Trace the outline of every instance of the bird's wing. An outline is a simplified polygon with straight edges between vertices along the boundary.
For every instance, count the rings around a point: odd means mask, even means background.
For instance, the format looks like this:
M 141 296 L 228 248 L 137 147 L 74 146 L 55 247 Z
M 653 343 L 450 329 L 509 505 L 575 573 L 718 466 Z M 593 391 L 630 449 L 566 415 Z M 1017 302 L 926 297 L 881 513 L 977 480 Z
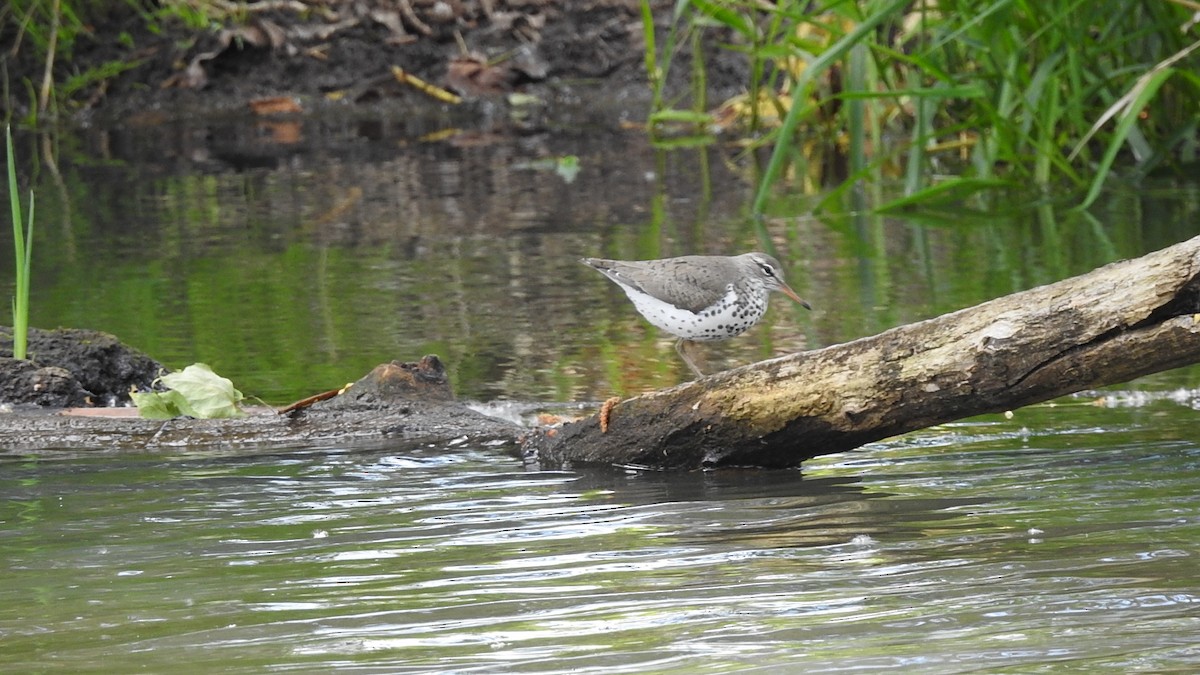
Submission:
M 694 264 L 686 257 L 661 260 L 639 261 L 603 261 L 604 267 L 589 263 L 614 280 L 625 283 L 643 292 L 668 301 L 675 305 L 693 312 L 698 312 L 714 304 L 728 293 L 729 283 L 723 283 L 713 274 L 701 275 L 695 274 Z

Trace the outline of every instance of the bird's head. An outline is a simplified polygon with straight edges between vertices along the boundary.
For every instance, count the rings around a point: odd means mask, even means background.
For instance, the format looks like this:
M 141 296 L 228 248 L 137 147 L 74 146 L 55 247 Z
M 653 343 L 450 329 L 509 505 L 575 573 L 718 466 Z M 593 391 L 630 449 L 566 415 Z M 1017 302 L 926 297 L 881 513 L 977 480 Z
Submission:
M 784 278 L 784 273 L 781 265 L 775 258 L 764 253 L 755 252 L 753 253 L 745 254 L 745 258 L 751 266 L 754 276 L 769 290 L 780 291 L 807 309 L 811 309 L 811 305 L 796 294 L 789 286 Z

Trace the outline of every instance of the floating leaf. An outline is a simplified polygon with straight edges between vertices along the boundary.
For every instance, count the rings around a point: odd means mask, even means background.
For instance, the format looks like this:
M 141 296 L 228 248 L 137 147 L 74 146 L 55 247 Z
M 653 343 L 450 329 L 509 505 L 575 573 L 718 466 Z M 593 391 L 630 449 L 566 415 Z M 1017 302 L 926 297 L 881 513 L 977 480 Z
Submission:
M 577 156 L 571 155 L 566 155 L 552 159 L 545 159 L 516 163 L 511 167 L 519 170 L 552 171 L 558 175 L 565 183 L 572 183 L 580 170 L 579 160 Z
M 573 155 L 568 155 L 559 158 L 556 163 L 555 172 L 565 183 L 569 184 L 573 182 L 580 170 L 579 161 L 578 157 Z

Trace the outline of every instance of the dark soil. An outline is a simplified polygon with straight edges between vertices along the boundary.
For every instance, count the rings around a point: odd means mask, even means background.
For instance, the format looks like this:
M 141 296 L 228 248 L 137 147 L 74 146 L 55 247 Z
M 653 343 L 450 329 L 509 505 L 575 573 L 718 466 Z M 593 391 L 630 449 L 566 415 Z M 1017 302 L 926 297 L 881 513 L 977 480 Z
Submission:
M 129 391 L 133 386 L 146 391 L 165 369 L 162 365 L 144 354 L 122 344 L 114 336 L 97 331 L 65 329 L 48 331 L 31 328 L 28 335 L 27 360 L 12 359 L 13 342 L 11 328 L 0 328 L 0 402 L 10 404 L 33 404 L 44 407 L 108 406 L 129 404 Z
M 302 0 L 289 3 L 266 0 L 244 4 L 250 9 L 240 16 L 217 17 L 213 29 L 190 29 L 177 17 L 163 16 L 156 23 L 158 33 L 126 2 L 91 3 L 92 16 L 83 17 L 91 31 L 76 36 L 70 58 L 55 63 L 56 82 L 120 64 L 127 70 L 68 93 L 60 109 L 83 123 L 150 123 L 165 117 L 255 107 L 261 113 L 263 100 L 281 96 L 287 101 L 267 108 L 275 112 L 311 112 L 321 107 L 397 104 L 435 113 L 454 107 L 395 77 L 394 67 L 461 96 L 468 102 L 501 101 L 511 92 L 531 93 L 548 104 L 597 108 L 621 117 L 643 118 L 650 93 L 645 80 L 640 0 Z M 705 58 L 711 100 L 738 92 L 747 79 L 743 56 L 717 46 L 729 37 L 716 29 L 705 31 L 711 46 Z M 40 82 L 45 57 L 27 39 L 10 55 L 17 33 L 12 18 L 0 19 L 0 46 L 9 82 Z M 675 55 L 673 91 L 688 91 L 686 53 Z M 31 105 L 21 88 L 9 89 L 19 118 Z M 655 15 L 663 30 L 675 2 L 657 0 Z

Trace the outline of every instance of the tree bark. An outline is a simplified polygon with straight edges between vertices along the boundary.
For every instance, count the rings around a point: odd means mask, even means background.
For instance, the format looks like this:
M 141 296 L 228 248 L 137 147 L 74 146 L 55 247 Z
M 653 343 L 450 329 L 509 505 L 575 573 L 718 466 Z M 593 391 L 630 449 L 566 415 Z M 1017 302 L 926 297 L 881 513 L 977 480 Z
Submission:
M 1086 389 L 1111 384 L 1200 361 L 1200 248 L 1200 236 L 1141 258 L 1117 262 L 1079 276 L 850 342 L 761 362 L 606 406 L 605 430 L 598 415 L 529 438 L 524 451 L 546 465 L 603 463 L 663 469 L 693 469 L 737 465 L 791 467 L 815 456 L 849 450 L 873 441 L 969 416 L 1006 411 Z

